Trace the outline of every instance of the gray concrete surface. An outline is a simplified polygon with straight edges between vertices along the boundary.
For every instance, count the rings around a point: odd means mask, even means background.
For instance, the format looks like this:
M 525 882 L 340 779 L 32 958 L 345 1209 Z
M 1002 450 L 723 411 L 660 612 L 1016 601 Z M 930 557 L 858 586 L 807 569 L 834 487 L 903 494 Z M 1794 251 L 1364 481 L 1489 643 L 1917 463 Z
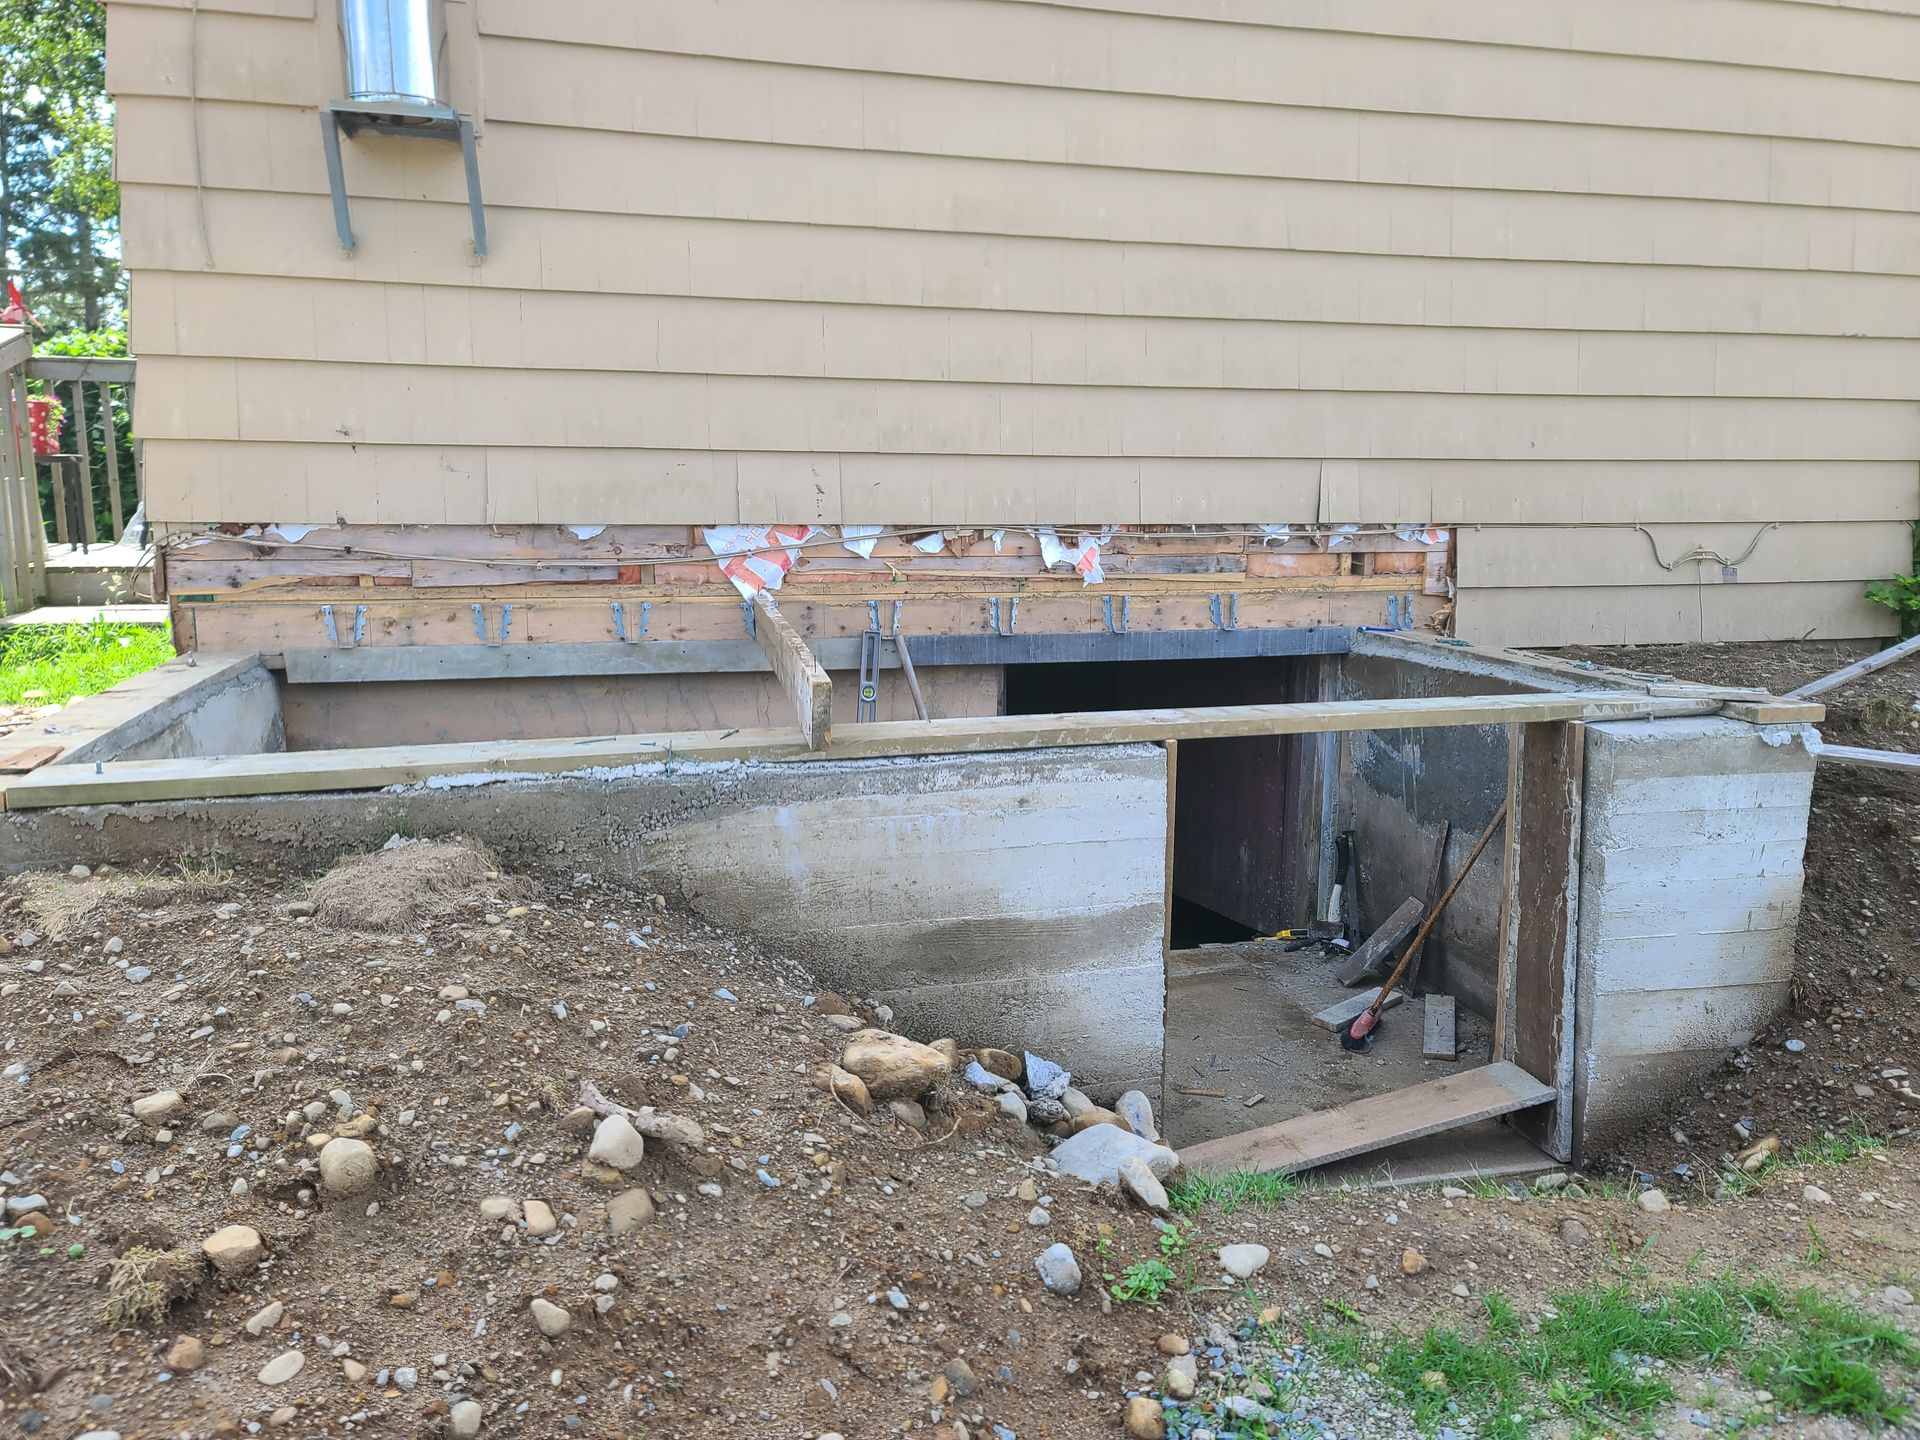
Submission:
M 1811 727 L 1754 725 L 1714 718 L 1599 723 L 1588 727 L 1577 942 L 1575 1132 L 1577 1151 L 1595 1154 L 1720 1062 L 1728 1049 L 1747 1043 L 1785 1003 L 1793 971 L 1804 850 L 1815 758 L 1806 743 Z
M 658 764 L 556 777 L 487 777 L 362 794 L 316 794 L 5 813 L 0 819 L 0 866 L 169 864 L 186 857 L 315 866 L 393 835 L 476 834 L 514 863 L 618 876 L 680 899 L 715 923 L 747 933 L 807 964 L 822 983 L 859 990 L 891 1005 L 906 1033 L 1033 1050 L 1068 1065 L 1096 1099 L 1136 1086 L 1157 1097 L 1161 1067 L 1163 903 L 1166 843 L 1166 752 L 1147 745 L 877 760 L 772 764 Z

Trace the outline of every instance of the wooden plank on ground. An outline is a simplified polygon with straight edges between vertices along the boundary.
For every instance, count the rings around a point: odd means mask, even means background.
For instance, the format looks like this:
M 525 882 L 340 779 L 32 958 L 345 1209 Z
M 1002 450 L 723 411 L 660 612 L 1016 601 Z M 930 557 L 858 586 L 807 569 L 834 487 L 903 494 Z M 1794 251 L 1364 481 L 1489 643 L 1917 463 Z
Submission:
M 1330 1031 L 1343 1028 L 1371 1004 L 1378 992 L 1377 988 L 1371 987 L 1346 997 L 1312 1016 L 1313 1024 Z M 1403 991 L 1396 989 L 1388 994 L 1382 1007 L 1383 1011 L 1399 1005 L 1406 997 Z
M 765 590 L 754 595 L 754 636 L 795 710 L 798 726 L 810 751 L 825 748 L 830 732 L 832 686 L 830 679 L 801 636 L 781 614 Z
M 1196 1174 L 1241 1171 L 1292 1173 L 1553 1101 L 1556 1092 L 1509 1061 L 1497 1063 L 1187 1148 L 1180 1152 L 1181 1163 Z
M 1456 1024 L 1457 1020 L 1455 996 L 1435 993 L 1425 997 L 1423 1024 L 1423 1054 L 1425 1058 L 1452 1060 L 1457 1058 Z
M 1425 909 L 1421 900 L 1408 896 L 1338 970 L 1337 977 L 1342 984 L 1351 986 L 1378 972 L 1391 962 L 1401 944 L 1419 924 Z
M 56 764 L 17 782 L 7 791 L 7 808 L 383 788 L 437 777 L 569 772 L 669 760 L 798 760 L 887 757 L 1164 742 L 1172 739 L 1490 724 L 1519 720 L 1647 718 L 1711 713 L 1712 705 L 1618 693 L 1515 695 L 1226 706 L 1189 710 L 1125 711 L 879 722 L 842 726 L 830 734 L 824 750 L 812 749 L 795 729 L 727 730 L 401 746 L 148 761 L 109 761 L 98 771 Z M 118 695 L 141 676 L 95 699 Z
M 49 763 L 63 752 L 63 745 L 32 745 L 0 759 L 0 774 L 24 774 L 29 773 Z

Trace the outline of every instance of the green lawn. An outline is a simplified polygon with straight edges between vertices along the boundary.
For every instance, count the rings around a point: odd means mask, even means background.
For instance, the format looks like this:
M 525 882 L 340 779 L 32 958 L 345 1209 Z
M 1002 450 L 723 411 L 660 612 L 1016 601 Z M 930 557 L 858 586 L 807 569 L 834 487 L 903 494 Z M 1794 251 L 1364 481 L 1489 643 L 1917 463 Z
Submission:
M 0 704 L 59 703 L 105 690 L 125 678 L 156 666 L 174 657 L 169 628 L 99 622 L 90 625 L 26 626 L 0 631 Z

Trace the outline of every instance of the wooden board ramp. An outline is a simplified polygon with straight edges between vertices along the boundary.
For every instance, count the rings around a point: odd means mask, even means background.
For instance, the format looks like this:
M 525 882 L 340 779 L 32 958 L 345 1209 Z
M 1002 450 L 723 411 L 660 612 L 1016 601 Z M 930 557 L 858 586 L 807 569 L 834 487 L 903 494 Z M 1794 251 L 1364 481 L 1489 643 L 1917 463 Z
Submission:
M 1186 1148 L 1179 1153 L 1183 1166 L 1198 1173 L 1241 1171 L 1291 1173 L 1552 1102 L 1556 1091 L 1509 1062 L 1497 1062 L 1458 1074 Z

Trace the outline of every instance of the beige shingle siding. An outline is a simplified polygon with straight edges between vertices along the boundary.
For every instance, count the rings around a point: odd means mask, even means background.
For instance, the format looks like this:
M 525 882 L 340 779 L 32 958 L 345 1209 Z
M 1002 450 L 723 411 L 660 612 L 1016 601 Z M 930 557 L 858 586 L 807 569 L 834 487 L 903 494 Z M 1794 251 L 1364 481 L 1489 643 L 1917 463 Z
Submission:
M 1883 633 L 1860 583 L 1900 566 L 1920 487 L 1920 25 L 1915 4 L 1737 0 L 803 0 L 448 4 L 451 97 L 478 119 L 492 254 L 476 263 L 452 147 L 371 139 L 345 146 L 358 255 L 335 243 L 313 108 L 343 91 L 331 0 L 203 0 L 197 29 L 184 3 L 112 4 L 109 42 L 152 509 L 159 520 L 680 523 L 778 519 L 912 524 L 1418 521 L 1460 526 L 1461 633 L 1505 643 Z M 1626 523 L 1655 525 L 1663 557 L 1701 545 L 1732 556 L 1772 522 L 1735 580 L 1713 563 L 1666 572 Z

